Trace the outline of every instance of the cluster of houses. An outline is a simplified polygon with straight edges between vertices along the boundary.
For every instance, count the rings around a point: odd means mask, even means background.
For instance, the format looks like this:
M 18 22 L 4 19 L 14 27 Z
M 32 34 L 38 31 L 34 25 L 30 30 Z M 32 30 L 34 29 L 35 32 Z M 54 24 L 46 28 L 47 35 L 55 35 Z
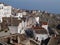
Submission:
M 24 44 L 24 45 L 30 45 L 30 43 L 32 43 L 31 45 L 36 45 L 37 44 L 37 45 L 41 45 L 42 40 L 44 40 L 48 38 L 51 37 L 50 33 L 49 33 L 49 29 L 48 29 L 48 22 L 45 21 L 40 21 L 40 18 L 38 14 L 39 13 L 40 15 L 42 15 L 42 12 L 40 10 L 32 10 L 32 11 L 29 11 L 29 10 L 15 9 L 15 8 L 13 8 L 12 6 L 9 6 L 9 5 L 5 5 L 6 4 L 0 3 L 0 41 L 6 42 L 11 44 L 14 44 L 15 43 L 15 44 L 18 43 L 18 44 L 22 44 L 23 45 Z M 32 37 L 33 38 L 29 37 L 31 34 L 35 36 Z M 53 35 L 55 35 L 56 36 L 55 33 Z M 46 11 L 45 13 L 47 13 Z M 29 36 L 28 36 L 29 33 Z M 37 12 L 39 12 L 37 13 Z M 28 31 L 26 32 L 26 31 Z M 32 42 L 34 42 L 32 43 Z M 32 33 L 33 33 L 33 34 Z M 34 44 L 33 44 L 34 43 Z

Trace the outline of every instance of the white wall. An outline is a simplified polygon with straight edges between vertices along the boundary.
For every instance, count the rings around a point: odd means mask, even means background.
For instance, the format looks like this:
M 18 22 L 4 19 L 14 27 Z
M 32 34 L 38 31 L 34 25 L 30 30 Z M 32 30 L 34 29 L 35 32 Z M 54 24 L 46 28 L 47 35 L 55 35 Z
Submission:
M 12 8 L 11 6 L 4 6 L 4 14 L 6 17 L 10 17 Z
M 42 26 L 44 29 L 48 30 L 48 25 L 42 25 Z
M 2 8 L 0 11 L 0 20 L 2 23 L 2 17 L 4 17 L 3 10 Z
M 19 24 L 18 29 L 18 33 L 22 34 L 26 32 L 24 32 L 25 26 L 25 22 L 23 20 L 22 23 Z
M 38 36 L 38 40 L 41 41 L 43 39 L 44 40 L 49 37 L 48 36 L 47 34 L 35 34 L 35 40 Z
M 0 11 L 2 9 L 4 5 L 2 4 L 0 4 Z
M 4 4 L 0 4 L 0 20 L 2 23 L 2 17 L 10 17 L 11 13 L 11 8 L 13 7 L 9 6 L 4 6 Z
M 23 17 L 23 14 L 21 13 L 16 13 L 18 14 L 14 17 L 19 17 L 17 18 L 22 17 Z
M 26 12 L 22 12 L 23 16 L 24 15 L 28 14 Z
M 3 15 L 7 16 L 7 17 L 11 15 L 11 11 L 12 7 L 10 6 L 4 6 L 4 4 L 0 4 L 0 14 Z
M 37 23 L 39 24 L 39 17 L 35 17 Z
M 23 17 L 23 14 L 22 13 L 18 13 L 18 17 Z
M 22 28 L 22 24 L 20 23 L 18 27 L 18 33 L 21 33 Z
M 42 25 L 43 28 L 47 30 L 48 35 L 49 35 L 48 26 L 49 25 Z
M 2 23 L 2 18 L 4 14 L 3 13 L 3 9 L 4 5 L 2 4 L 0 4 L 0 20 Z
M 18 27 L 16 26 L 8 26 L 9 28 L 10 33 L 13 34 L 18 33 Z

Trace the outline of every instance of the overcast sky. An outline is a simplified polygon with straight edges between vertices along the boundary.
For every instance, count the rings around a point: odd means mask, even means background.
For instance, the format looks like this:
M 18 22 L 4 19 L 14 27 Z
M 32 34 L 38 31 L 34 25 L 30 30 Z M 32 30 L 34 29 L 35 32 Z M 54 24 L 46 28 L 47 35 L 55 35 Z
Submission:
M 60 13 L 60 0 L 0 0 L 0 2 L 3 2 L 12 6 L 16 8 L 26 9 L 30 9 L 28 10 L 32 9 L 41 10 L 45 10 L 49 12 L 56 13 Z

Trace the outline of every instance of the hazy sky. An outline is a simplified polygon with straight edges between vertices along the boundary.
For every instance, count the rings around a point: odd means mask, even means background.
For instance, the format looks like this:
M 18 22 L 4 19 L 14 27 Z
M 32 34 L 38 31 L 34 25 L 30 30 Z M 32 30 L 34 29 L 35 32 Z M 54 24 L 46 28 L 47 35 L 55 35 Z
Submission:
M 3 2 L 7 4 L 11 5 L 16 8 L 26 9 L 30 9 L 28 10 L 32 9 L 41 10 L 45 10 L 49 12 L 56 13 L 60 13 L 60 0 L 0 0 L 0 2 Z

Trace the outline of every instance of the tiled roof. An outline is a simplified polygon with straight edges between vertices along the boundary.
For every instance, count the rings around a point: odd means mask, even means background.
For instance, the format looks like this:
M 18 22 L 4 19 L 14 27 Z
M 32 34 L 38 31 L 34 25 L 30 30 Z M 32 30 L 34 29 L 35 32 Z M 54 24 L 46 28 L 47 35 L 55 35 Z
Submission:
M 47 34 L 47 32 L 44 28 L 40 27 L 32 27 L 33 30 L 38 34 Z
M 34 26 L 31 28 L 36 29 L 45 29 L 40 26 L 35 26 L 34 28 Z
M 49 23 L 45 22 L 42 22 L 42 25 L 47 25 Z

